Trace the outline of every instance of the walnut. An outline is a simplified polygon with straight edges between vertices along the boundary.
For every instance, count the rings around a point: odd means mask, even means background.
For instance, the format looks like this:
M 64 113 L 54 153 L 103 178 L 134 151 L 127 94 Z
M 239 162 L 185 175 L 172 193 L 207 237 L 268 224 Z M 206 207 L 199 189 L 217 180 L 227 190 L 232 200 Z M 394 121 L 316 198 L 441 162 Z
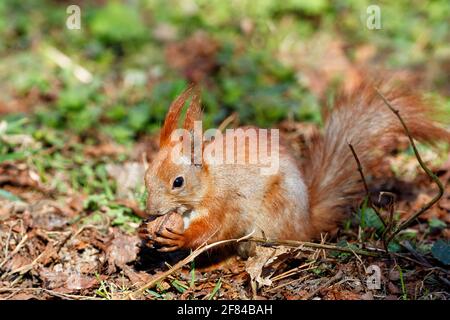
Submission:
M 183 217 L 179 213 L 175 212 L 172 212 L 158 217 L 151 221 L 144 221 L 141 225 L 139 229 L 139 236 L 144 240 L 150 241 L 150 244 L 154 238 L 157 236 L 156 233 L 162 233 L 166 227 L 172 230 L 177 233 L 183 233 L 184 229 Z

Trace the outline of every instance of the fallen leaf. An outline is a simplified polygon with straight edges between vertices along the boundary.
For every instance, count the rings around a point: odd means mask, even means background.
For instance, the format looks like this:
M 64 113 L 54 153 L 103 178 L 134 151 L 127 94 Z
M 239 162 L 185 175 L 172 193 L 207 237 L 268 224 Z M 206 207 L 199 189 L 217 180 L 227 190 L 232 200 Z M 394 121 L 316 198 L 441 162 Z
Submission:
M 123 269 L 126 264 L 136 260 L 137 254 L 139 249 L 138 244 L 140 243 L 140 239 L 136 236 L 128 236 L 121 233 L 116 233 L 111 243 L 108 247 L 106 251 L 108 264 L 108 273 L 112 273 L 116 271 L 116 267 Z
M 260 246 L 256 246 L 255 255 L 247 260 L 245 266 L 245 271 L 249 274 L 252 281 L 256 281 L 260 286 L 271 286 L 272 282 L 269 277 L 262 277 L 263 268 L 267 266 L 274 261 L 281 255 L 287 252 L 289 250 L 285 247 L 273 248 Z
M 62 293 L 72 293 L 80 290 L 92 288 L 94 286 L 98 284 L 98 280 L 94 277 L 80 273 L 74 270 L 68 270 L 58 271 L 52 270 L 48 268 L 41 268 L 39 272 L 39 276 L 43 282 L 43 287 Z
M 31 257 L 20 254 L 15 254 L 11 259 L 6 265 L 6 268 L 11 271 L 17 270 L 18 269 L 24 266 L 29 265 L 32 261 Z
M 54 231 L 60 230 L 68 224 L 69 218 L 59 205 L 53 201 L 47 200 L 42 200 L 31 204 L 28 208 L 31 227 L 36 228 L 40 228 L 45 230 Z
M 95 277 L 84 275 L 77 273 L 72 273 L 66 280 L 66 284 L 65 288 L 71 291 L 76 291 L 84 289 L 88 289 L 98 284 L 98 280 Z
M 361 300 L 374 300 L 374 297 L 372 292 L 369 291 L 367 292 L 362 295 L 361 296 Z
M 140 271 L 139 272 L 124 264 L 123 268 L 122 268 L 125 274 L 130 280 L 132 284 L 136 287 L 138 287 L 142 284 L 146 283 L 152 280 L 153 278 L 151 275 L 146 272 Z
M 361 300 L 361 295 L 347 290 L 342 290 L 338 288 L 333 288 L 329 290 L 328 291 L 323 298 L 326 300 Z
M 35 295 L 23 292 L 20 292 L 8 299 L 13 300 L 26 300 L 37 299 L 39 298 Z
M 399 294 L 400 292 L 399 288 L 394 284 L 394 283 L 390 282 L 388 284 L 388 289 L 391 294 Z
M 446 265 L 450 265 L 450 242 L 442 240 L 437 240 L 433 245 L 431 251 L 434 257 L 441 262 Z

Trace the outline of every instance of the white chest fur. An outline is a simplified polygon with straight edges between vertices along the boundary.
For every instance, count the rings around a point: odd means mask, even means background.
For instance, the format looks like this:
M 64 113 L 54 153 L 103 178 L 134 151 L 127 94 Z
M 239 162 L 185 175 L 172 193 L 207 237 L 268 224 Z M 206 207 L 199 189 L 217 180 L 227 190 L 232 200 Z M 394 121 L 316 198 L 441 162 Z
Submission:
M 184 230 L 185 230 L 189 227 L 191 223 L 195 218 L 199 216 L 199 215 L 196 211 L 192 210 L 190 211 L 188 211 L 183 214 L 183 218 Z

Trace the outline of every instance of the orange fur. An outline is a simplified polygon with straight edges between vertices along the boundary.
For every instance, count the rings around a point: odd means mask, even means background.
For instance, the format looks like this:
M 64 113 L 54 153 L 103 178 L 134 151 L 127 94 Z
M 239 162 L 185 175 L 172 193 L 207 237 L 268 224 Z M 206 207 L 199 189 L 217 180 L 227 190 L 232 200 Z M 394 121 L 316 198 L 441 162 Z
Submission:
M 348 207 L 361 200 L 363 189 L 354 159 L 347 143 L 353 144 L 365 171 L 371 170 L 387 152 L 395 146 L 395 136 L 404 134 L 401 124 L 376 93 L 373 83 L 367 82 L 351 94 L 341 97 L 326 120 L 324 136 L 315 137 L 302 168 L 291 151 L 280 141 L 280 165 L 278 174 L 266 176 L 259 174 L 260 165 L 249 163 L 250 154 L 247 141 L 234 148 L 245 147 L 245 164 L 224 164 L 196 166 L 188 164 L 173 164 L 168 157 L 172 147 L 168 142 L 172 131 L 176 129 L 182 108 L 192 91 L 192 86 L 179 96 L 171 106 L 161 132 L 161 148 L 146 174 L 146 185 L 149 192 L 148 207 L 150 213 L 160 215 L 174 210 L 181 211 L 189 223 L 182 235 L 173 235 L 168 231 L 165 235 L 168 239 L 161 239 L 161 244 L 167 244 L 165 252 L 183 248 L 194 248 L 206 242 L 241 237 L 253 231 L 269 238 L 308 240 L 319 237 L 322 232 L 333 232 L 346 213 Z M 450 134 L 431 119 L 435 110 L 415 95 L 380 82 L 375 84 L 400 113 L 415 139 L 428 142 L 439 140 L 450 141 Z M 184 128 L 192 130 L 194 121 L 201 118 L 199 95 L 196 91 L 187 111 Z M 180 190 L 171 188 L 174 179 L 179 176 L 184 176 L 185 184 Z M 219 142 L 215 141 L 208 143 L 231 143 L 225 139 Z
M 348 145 L 352 143 L 364 170 L 370 171 L 390 149 L 395 147 L 396 136 L 406 134 L 400 122 L 393 112 L 387 107 L 375 90 L 373 83 L 365 82 L 351 94 L 340 97 L 336 105 L 326 121 L 325 135 L 314 142 L 309 153 L 309 161 L 305 166 L 305 177 L 307 181 L 310 196 L 311 220 L 316 238 L 322 232 L 330 232 L 334 230 L 345 214 L 348 206 L 360 200 L 363 191 L 356 163 Z M 400 113 L 413 137 L 418 140 L 432 143 L 438 140 L 450 141 L 450 133 L 441 128 L 437 123 L 432 120 L 434 109 L 424 103 L 423 99 L 408 91 L 388 84 L 382 85 L 378 82 L 381 92 Z
M 160 147 L 166 146 L 170 142 L 170 138 L 171 134 L 178 126 L 178 122 L 181 112 L 186 101 L 189 97 L 194 87 L 195 86 L 191 85 L 179 96 L 176 99 L 171 105 L 167 114 L 162 128 L 160 134 Z
M 194 94 L 192 98 L 191 102 L 187 111 L 184 123 L 183 128 L 189 131 L 193 130 L 194 128 L 194 122 L 196 121 L 200 121 L 201 119 L 200 95 L 200 93 L 198 87 L 194 87 Z

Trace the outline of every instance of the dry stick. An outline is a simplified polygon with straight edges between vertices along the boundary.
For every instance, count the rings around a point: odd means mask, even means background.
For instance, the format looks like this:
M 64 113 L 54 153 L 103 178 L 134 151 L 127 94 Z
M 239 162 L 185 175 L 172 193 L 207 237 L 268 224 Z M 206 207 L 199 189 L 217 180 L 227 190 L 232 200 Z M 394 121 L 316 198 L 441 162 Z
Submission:
M 325 283 L 321 286 L 314 290 L 310 293 L 303 297 L 303 300 L 309 300 L 322 290 L 328 287 L 335 282 L 341 279 L 343 275 L 343 271 L 339 270 L 336 275 L 331 278 Z
M 271 278 L 270 280 L 273 281 L 278 281 L 290 276 L 294 275 L 297 273 L 308 270 L 312 269 L 311 265 L 313 265 L 316 261 L 315 259 L 314 261 L 307 263 L 301 265 L 295 268 L 289 270 L 285 272 Z
M 300 278 L 292 280 L 286 283 L 284 283 L 275 287 L 265 290 L 266 293 L 278 290 L 284 287 L 292 284 L 296 282 L 301 282 L 312 276 L 309 274 Z
M 8 237 L 7 237 L 5 246 L 4 251 L 4 259 L 6 260 L 8 256 L 9 248 L 9 243 L 11 238 L 12 232 L 13 227 L 17 224 L 17 220 L 12 224 L 11 225 L 8 233 Z M 3 261 L 2 264 L 1 263 L 0 268 L 3 264 Z
M 387 226 L 384 230 L 381 236 L 381 237 L 383 241 L 383 245 L 386 252 L 388 252 L 388 242 L 386 242 L 386 238 L 387 234 L 391 231 L 394 226 L 394 221 L 393 217 L 394 217 L 395 206 L 395 202 L 396 198 L 395 194 L 388 192 L 380 192 L 380 197 L 385 194 L 389 194 L 391 198 L 391 200 L 387 207 L 388 209 L 388 217 L 389 217 Z
M 4 279 L 9 276 L 16 273 L 20 273 L 22 275 L 24 274 L 33 268 L 38 262 L 41 259 L 45 252 L 45 249 L 43 252 L 30 263 L 28 264 L 11 271 L 7 273 L 4 273 L 0 278 L 0 279 Z
M 374 211 L 382 223 L 385 229 L 387 225 L 380 212 L 376 206 L 372 203 L 370 192 L 364 175 L 362 166 L 360 161 L 352 144 L 348 143 L 348 147 L 349 146 L 357 164 L 358 170 L 362 179 L 366 193 L 367 199 L 369 205 Z
M 361 249 L 355 249 L 340 247 L 334 245 L 328 244 L 322 244 L 309 242 L 305 242 L 293 240 L 279 240 L 259 238 L 255 237 L 247 238 L 247 241 L 251 241 L 268 245 L 281 245 L 299 248 L 303 246 L 306 247 L 318 249 L 322 249 L 339 251 L 349 253 L 356 253 L 361 255 L 375 257 L 379 257 L 380 255 L 379 253 L 366 251 Z
M 16 288 L 4 287 L 0 287 L 0 293 L 5 292 L 13 292 L 14 294 L 18 292 L 29 291 L 42 291 L 61 298 L 79 299 L 92 300 L 99 300 L 98 298 L 87 296 L 75 295 L 60 293 L 52 290 L 41 288 Z
M 24 244 L 28 239 L 28 234 L 26 234 L 21 240 L 14 250 L 11 252 L 9 256 L 6 256 L 0 265 L 0 268 L 7 262 L 9 258 L 11 258 L 21 249 Z
M 438 202 L 444 193 L 444 188 L 441 181 L 439 179 L 423 162 L 419 153 L 416 147 L 413 139 L 410 132 L 403 119 L 400 115 L 399 110 L 395 109 L 380 91 L 375 87 L 376 92 L 381 98 L 387 106 L 397 117 L 401 123 L 410 142 L 413 149 L 415 155 L 421 167 L 431 179 L 435 182 L 439 189 L 439 191 L 437 195 L 412 216 L 400 225 L 396 230 L 392 232 L 386 240 L 386 244 L 387 246 L 397 234 L 409 226 L 422 214 L 433 206 L 437 202 Z
M 247 239 L 253 235 L 254 231 L 249 234 L 243 237 L 238 239 L 234 239 L 224 240 L 201 246 L 194 251 L 187 257 L 175 264 L 172 268 L 168 270 L 149 282 L 142 286 L 134 292 L 130 293 L 129 297 L 133 300 L 133 294 L 137 292 L 142 293 L 143 291 L 152 287 L 176 271 L 180 269 L 185 265 L 189 263 L 202 253 L 215 247 L 221 245 L 228 243 L 235 242 L 239 242 Z
M 405 242 L 401 245 L 408 250 L 413 256 L 416 259 L 409 259 L 412 261 L 428 268 L 432 268 L 442 272 L 446 274 L 446 275 L 450 275 L 450 271 L 442 268 L 440 267 L 434 266 L 423 256 L 415 250 L 414 249 L 408 241 Z

